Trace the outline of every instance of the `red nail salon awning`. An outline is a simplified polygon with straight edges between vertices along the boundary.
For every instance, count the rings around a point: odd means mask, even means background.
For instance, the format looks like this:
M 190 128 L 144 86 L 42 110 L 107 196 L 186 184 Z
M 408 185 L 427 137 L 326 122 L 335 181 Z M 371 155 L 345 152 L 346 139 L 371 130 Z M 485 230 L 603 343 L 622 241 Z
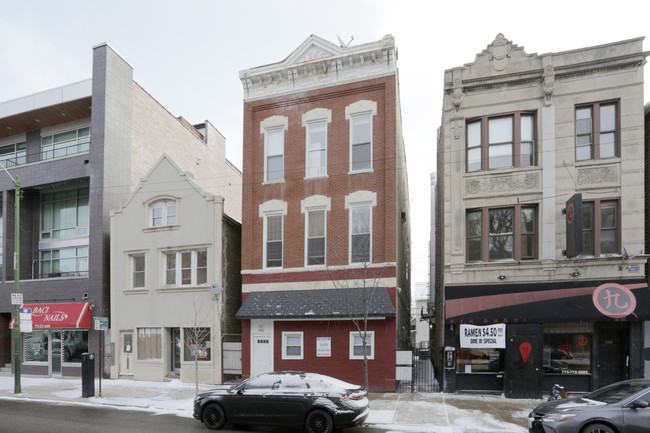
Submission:
M 82 303 L 35 304 L 22 304 L 20 308 L 32 308 L 32 329 L 38 329 L 61 328 L 91 328 L 91 319 L 90 302 L 84 302 Z M 13 330 L 14 320 L 13 316 L 9 326 Z

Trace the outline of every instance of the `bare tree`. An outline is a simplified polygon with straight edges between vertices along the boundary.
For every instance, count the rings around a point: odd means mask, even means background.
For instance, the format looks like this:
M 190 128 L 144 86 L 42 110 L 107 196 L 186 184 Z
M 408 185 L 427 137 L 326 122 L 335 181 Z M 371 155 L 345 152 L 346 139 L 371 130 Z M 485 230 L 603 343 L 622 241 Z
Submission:
M 207 313 L 201 313 L 205 304 L 197 305 L 193 295 L 193 308 L 194 312 L 191 323 L 183 329 L 183 338 L 186 349 L 194 361 L 195 373 L 195 393 L 198 394 L 199 386 L 199 381 L 198 368 L 200 359 L 209 359 L 213 356 L 211 347 L 210 328 L 201 325 L 205 322 L 205 317 L 207 317 Z
M 338 292 L 339 298 L 346 313 L 352 322 L 359 336 L 363 353 L 364 377 L 364 383 L 367 390 L 369 389 L 368 370 L 368 321 L 374 305 L 373 301 L 378 291 L 386 288 L 380 287 L 385 271 L 384 267 L 379 268 L 371 266 L 369 212 L 365 214 L 366 210 L 360 207 L 360 212 L 352 215 L 352 226 L 350 260 L 357 265 L 353 269 L 348 266 L 341 273 L 328 267 L 331 281 Z M 376 341 L 371 344 L 376 345 Z

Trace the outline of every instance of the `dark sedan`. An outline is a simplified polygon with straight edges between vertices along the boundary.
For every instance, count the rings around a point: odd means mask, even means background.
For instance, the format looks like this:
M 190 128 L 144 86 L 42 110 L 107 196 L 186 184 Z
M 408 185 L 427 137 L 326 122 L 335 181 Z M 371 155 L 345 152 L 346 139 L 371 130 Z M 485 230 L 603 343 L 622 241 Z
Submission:
M 650 379 L 635 379 L 615 383 L 580 397 L 549 401 L 538 406 L 529 414 L 529 433 L 648 433 L 650 426 Z
M 308 433 L 329 433 L 336 429 L 341 429 L 362 424 L 369 414 L 367 394 L 364 388 L 344 382 L 328 376 L 313 373 L 295 372 L 274 372 L 260 375 L 228 388 L 216 389 L 199 394 L 194 401 L 194 417 L 204 423 L 210 429 L 220 429 L 227 422 L 234 424 L 263 424 L 299 428 L 304 427 Z

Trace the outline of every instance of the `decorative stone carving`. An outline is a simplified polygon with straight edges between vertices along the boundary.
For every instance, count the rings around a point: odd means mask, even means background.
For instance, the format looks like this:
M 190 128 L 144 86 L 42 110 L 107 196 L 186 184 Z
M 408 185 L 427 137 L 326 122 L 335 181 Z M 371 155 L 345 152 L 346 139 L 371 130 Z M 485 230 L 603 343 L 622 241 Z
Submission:
M 452 102 L 454 107 L 455 113 L 459 113 L 460 107 L 462 103 L 463 97 L 462 79 L 460 75 L 462 71 L 455 71 L 453 80 L 452 95 L 451 94 Z
M 327 58 L 332 56 L 332 53 L 327 52 L 315 46 L 313 46 L 308 50 L 298 59 L 296 63 L 300 63 L 307 62 L 319 59 Z
M 545 105 L 550 107 L 551 103 L 551 99 L 554 92 L 555 86 L 555 82 L 554 65 L 546 65 L 544 68 L 543 82 L 545 98 Z
M 509 59 L 512 46 L 512 42 L 506 39 L 503 34 L 499 33 L 496 37 L 494 41 L 488 47 L 489 59 L 492 63 L 493 68 L 497 71 L 503 71 L 507 67 Z
M 581 185 L 608 184 L 619 184 L 619 169 L 615 166 L 604 166 L 602 167 L 579 168 L 577 172 L 578 184 Z
M 540 184 L 539 179 L 539 174 L 535 172 L 528 172 L 530 173 L 503 175 L 501 176 L 494 176 L 471 179 L 467 180 L 465 184 L 465 191 L 466 195 L 470 195 L 490 193 L 500 193 L 516 191 L 538 189 Z

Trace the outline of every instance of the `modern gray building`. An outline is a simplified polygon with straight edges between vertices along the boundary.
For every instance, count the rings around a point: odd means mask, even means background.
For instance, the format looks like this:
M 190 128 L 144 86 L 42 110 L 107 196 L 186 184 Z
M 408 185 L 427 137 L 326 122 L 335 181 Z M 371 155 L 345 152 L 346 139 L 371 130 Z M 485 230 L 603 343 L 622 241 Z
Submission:
M 8 170 L 0 172 L 2 261 L 0 290 L 0 366 L 13 363 L 14 346 L 10 328 L 14 310 L 9 294 L 14 291 L 14 279 L 19 278 L 24 307 L 32 308 L 32 332 L 22 332 L 19 348 L 23 373 L 50 376 L 78 376 L 80 372 L 80 354 L 87 351 L 99 354 L 102 345 L 108 367 L 113 346 L 108 337 L 103 345 L 100 341 L 100 332 L 92 329 L 92 317 L 109 317 L 109 212 L 120 207 L 151 166 L 165 152 L 180 164 L 193 166 L 196 177 L 219 179 L 212 184 L 219 189 L 229 215 L 238 220 L 241 214 L 241 174 L 235 167 L 225 161 L 225 138 L 208 122 L 195 127 L 181 118 L 176 118 L 133 80 L 133 67 L 106 43 L 93 47 L 92 78 L 16 99 L 0 103 L 0 163 Z M 14 219 L 14 184 L 11 177 L 19 180 L 22 195 L 19 222 Z M 15 275 L 12 263 L 15 250 L 14 229 L 18 223 L 20 228 L 19 276 Z

